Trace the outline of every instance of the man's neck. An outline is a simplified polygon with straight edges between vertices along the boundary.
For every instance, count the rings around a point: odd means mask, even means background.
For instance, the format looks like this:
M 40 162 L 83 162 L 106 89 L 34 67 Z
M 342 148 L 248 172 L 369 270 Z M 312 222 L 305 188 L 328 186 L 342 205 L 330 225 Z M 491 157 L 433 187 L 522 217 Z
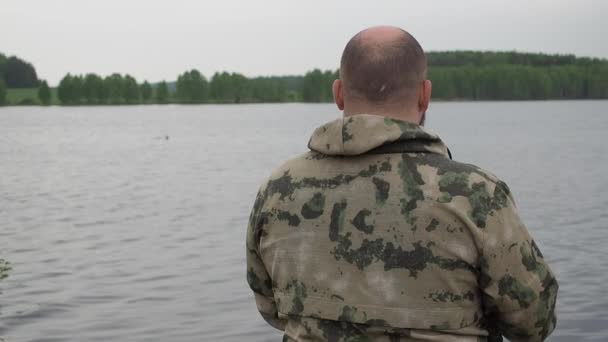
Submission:
M 401 110 L 401 111 L 394 110 L 374 109 L 358 109 L 346 108 L 343 112 L 345 117 L 357 115 L 361 114 L 365 114 L 376 115 L 394 119 L 408 122 L 416 124 L 420 124 L 419 119 L 419 113 L 413 113 Z

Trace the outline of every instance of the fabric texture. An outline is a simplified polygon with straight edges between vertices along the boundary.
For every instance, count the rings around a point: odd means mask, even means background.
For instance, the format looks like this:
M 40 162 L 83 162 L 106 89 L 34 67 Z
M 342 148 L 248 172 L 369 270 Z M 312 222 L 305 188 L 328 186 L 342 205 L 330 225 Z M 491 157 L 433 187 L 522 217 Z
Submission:
M 268 323 L 285 332 L 285 340 L 302 341 L 473 341 L 500 340 L 501 335 L 513 341 L 543 341 L 557 324 L 554 311 L 558 285 L 554 276 L 517 212 L 515 202 L 507 185 L 492 174 L 473 165 L 452 161 L 448 156 L 448 149 L 439 137 L 423 127 L 406 122 L 373 115 L 356 115 L 335 120 L 316 129 L 308 144 L 310 151 L 285 163 L 271 174 L 257 195 L 246 232 L 247 280 L 254 293 L 258 309 Z

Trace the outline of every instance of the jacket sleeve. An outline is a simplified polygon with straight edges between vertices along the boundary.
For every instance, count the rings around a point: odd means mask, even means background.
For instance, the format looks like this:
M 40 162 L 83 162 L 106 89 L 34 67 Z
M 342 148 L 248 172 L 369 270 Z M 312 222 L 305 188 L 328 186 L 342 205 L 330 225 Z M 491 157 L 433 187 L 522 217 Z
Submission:
M 257 308 L 263 318 L 272 326 L 280 330 L 284 330 L 287 321 L 279 318 L 272 287 L 272 281 L 260 256 L 259 251 L 259 244 L 264 222 L 267 219 L 263 213 L 264 192 L 262 188 L 258 193 L 250 216 L 247 230 L 246 245 L 247 281 L 251 289 L 254 293 Z
M 495 198 L 502 198 L 501 205 L 496 207 L 486 226 L 482 229 L 482 249 L 480 263 L 480 284 L 488 323 L 511 341 L 543 341 L 553 330 L 556 324 L 555 307 L 558 285 L 552 272 L 519 216 L 513 199 L 506 184 L 499 182 L 495 190 Z

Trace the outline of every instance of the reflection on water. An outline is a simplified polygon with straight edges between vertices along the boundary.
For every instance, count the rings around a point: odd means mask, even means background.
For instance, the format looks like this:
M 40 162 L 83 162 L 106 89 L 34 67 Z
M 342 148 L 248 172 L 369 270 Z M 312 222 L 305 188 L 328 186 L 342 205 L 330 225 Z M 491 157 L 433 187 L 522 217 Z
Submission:
M 153 340 L 190 341 L 194 340 L 251 341 L 280 340 L 281 335 L 267 326 L 258 315 L 244 276 L 244 231 L 257 186 L 280 161 L 303 151 L 314 127 L 339 115 L 331 105 L 284 105 L 9 108 L 0 108 L 0 256 L 11 262 L 10 276 L 0 282 L 0 335 L 11 341 L 148 341 Z M 558 303 L 558 328 L 550 341 L 603 341 L 608 334 L 608 302 L 604 287 L 608 280 L 608 262 L 603 248 L 608 241 L 608 187 L 605 133 L 608 129 L 608 102 L 513 102 L 509 103 L 439 103 L 429 111 L 428 126 L 441 134 L 458 160 L 475 163 L 496 173 L 511 186 L 525 221 L 557 275 L 561 285 Z

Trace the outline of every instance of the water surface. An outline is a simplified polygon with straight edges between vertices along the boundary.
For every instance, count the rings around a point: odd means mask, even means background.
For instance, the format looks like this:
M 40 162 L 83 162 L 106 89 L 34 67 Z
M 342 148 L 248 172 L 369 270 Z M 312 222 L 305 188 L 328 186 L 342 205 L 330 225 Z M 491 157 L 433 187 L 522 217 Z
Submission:
M 281 335 L 265 324 L 256 312 L 252 295 L 245 282 L 244 239 L 247 220 L 258 186 L 281 161 L 304 151 L 313 128 L 340 115 L 333 105 L 281 105 L 0 108 L 0 256 L 12 261 L 13 271 L 0 284 L 0 335 L 11 341 L 257 341 L 280 340 Z M 558 326 L 550 341 L 604 341 L 608 336 L 608 261 L 605 250 L 608 239 L 608 150 L 605 138 L 608 127 L 608 101 L 579 102 L 493 102 L 433 104 L 426 125 L 443 137 L 456 158 L 491 170 L 511 186 L 523 218 L 559 279 Z

